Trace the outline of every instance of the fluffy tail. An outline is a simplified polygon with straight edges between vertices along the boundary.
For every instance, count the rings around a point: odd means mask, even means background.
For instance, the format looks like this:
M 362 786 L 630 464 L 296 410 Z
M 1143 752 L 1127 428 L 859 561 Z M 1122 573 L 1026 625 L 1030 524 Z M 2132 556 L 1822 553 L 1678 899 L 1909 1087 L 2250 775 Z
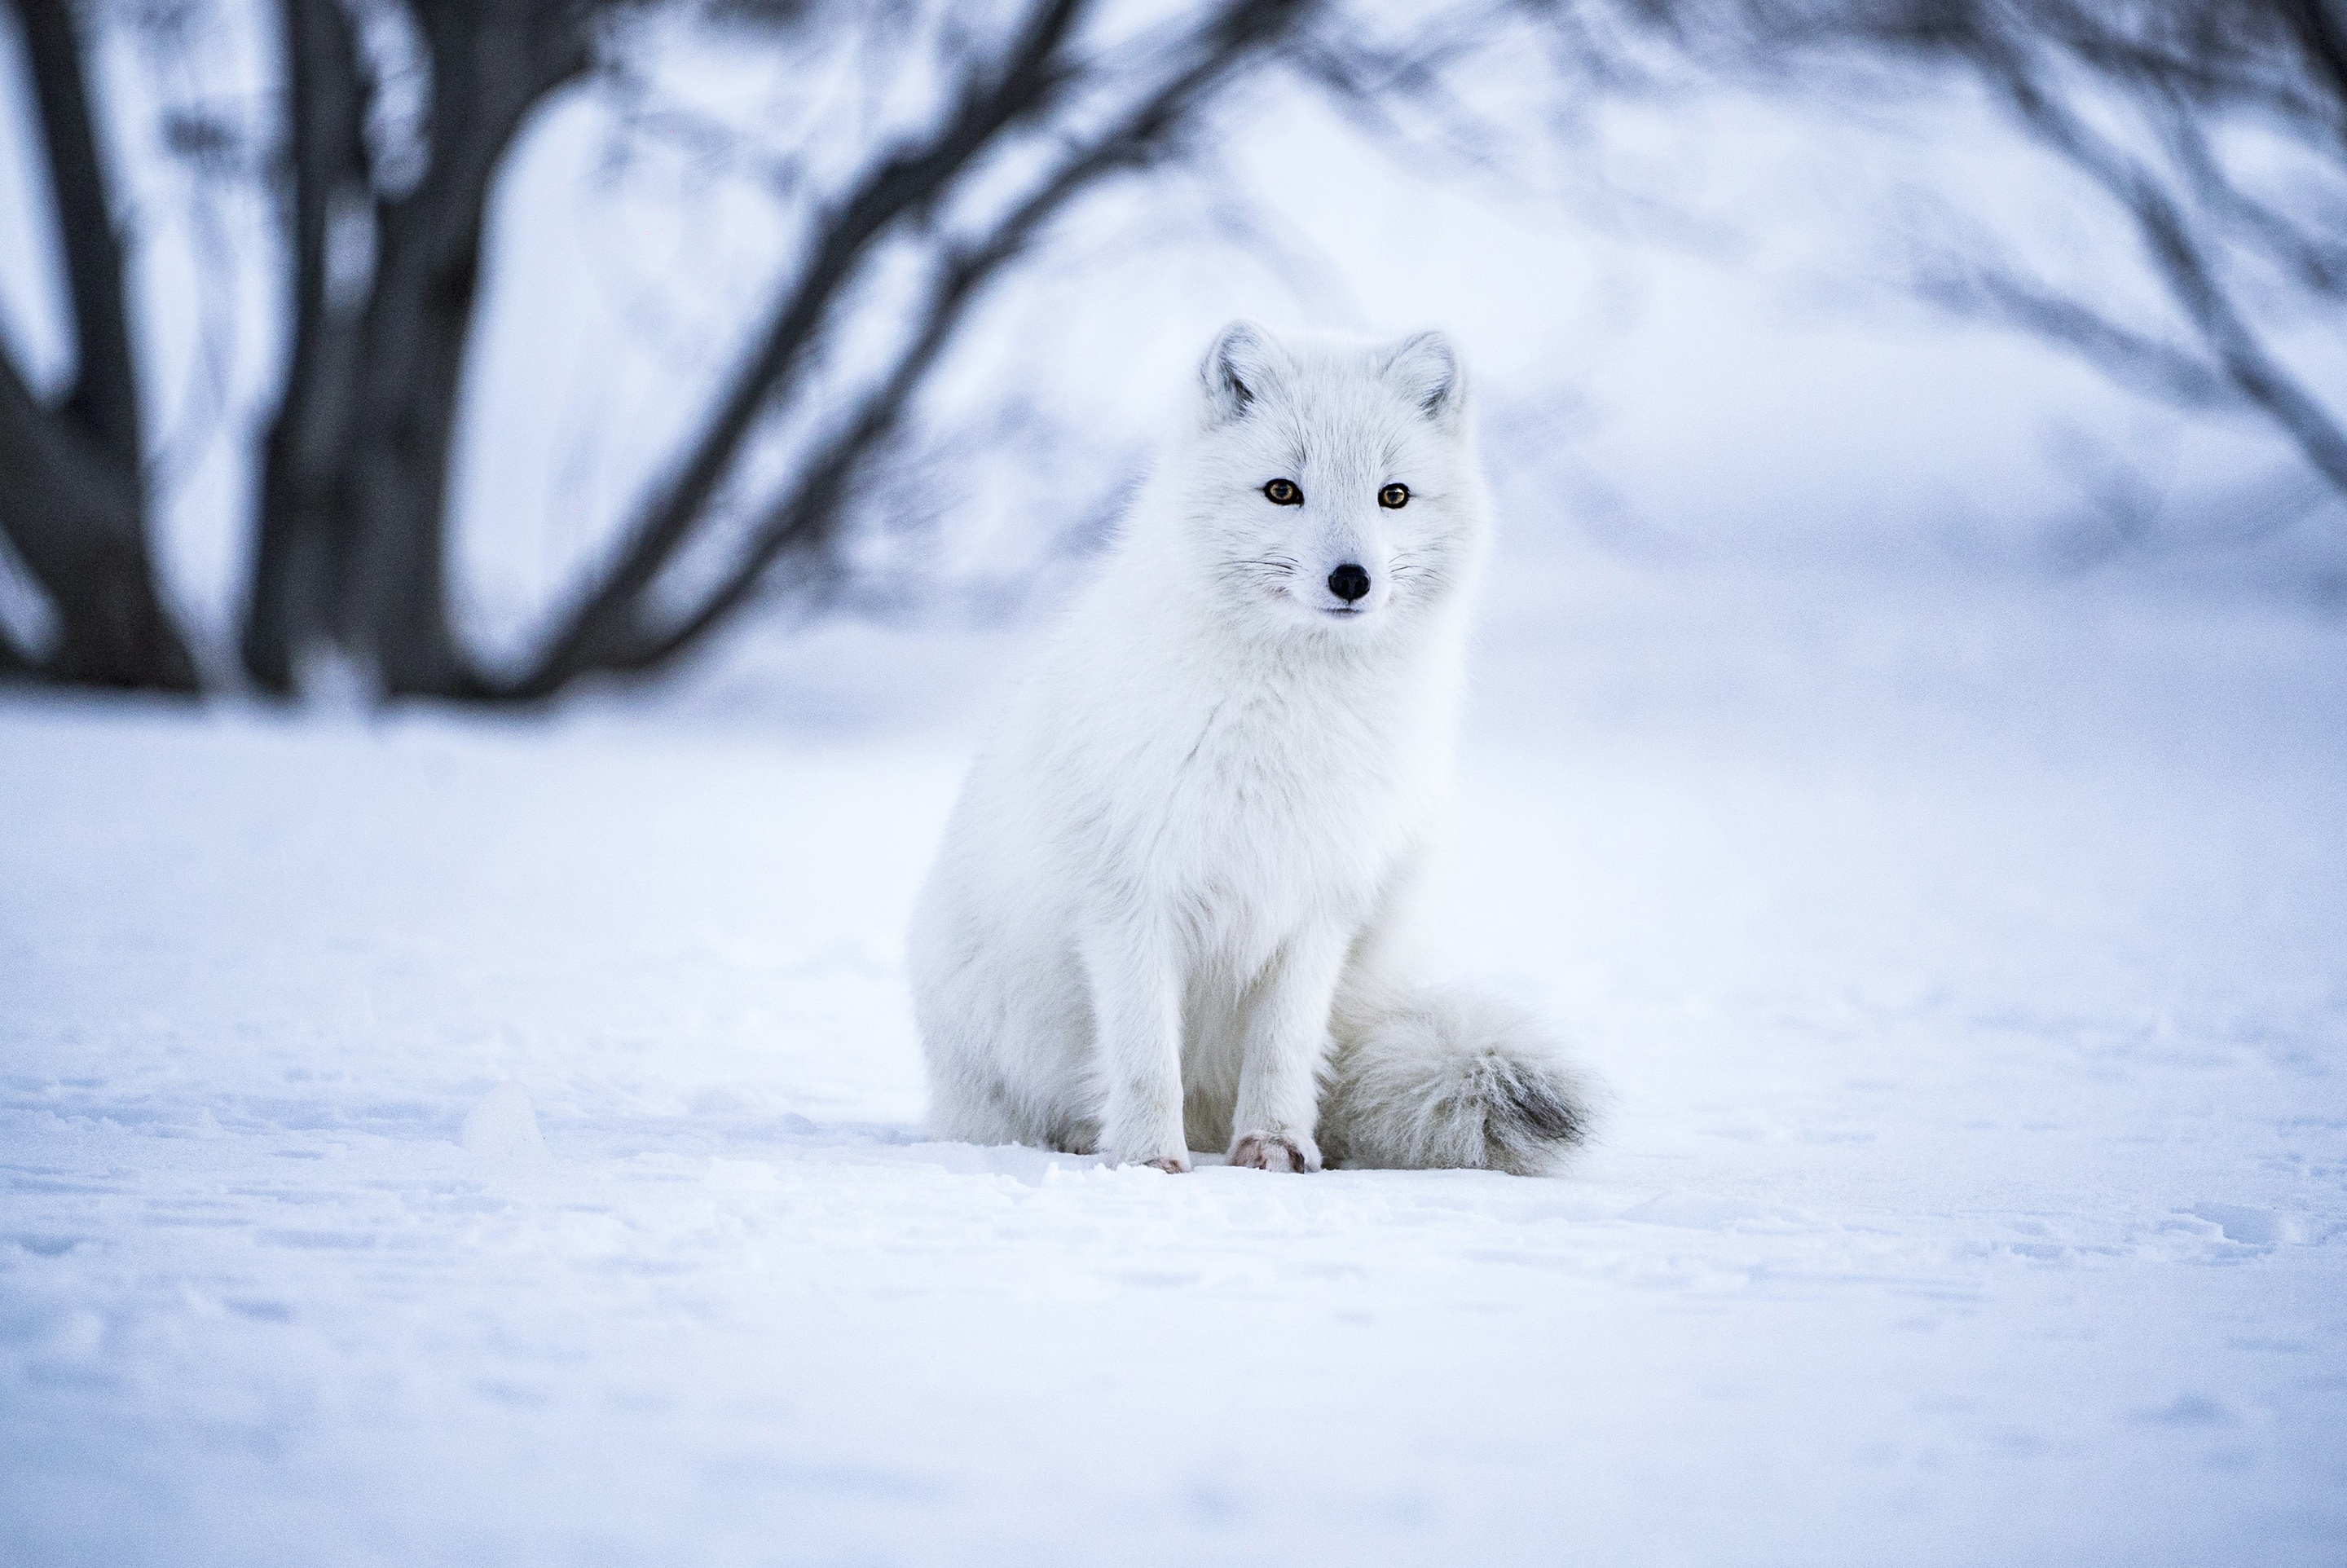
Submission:
M 1597 1085 L 1564 1061 L 1560 1047 L 1530 1012 L 1507 1003 L 1451 988 L 1420 989 L 1339 1010 L 1317 1137 L 1328 1164 L 1359 1168 L 1481 1168 L 1527 1175 L 1552 1174 L 1589 1133 Z

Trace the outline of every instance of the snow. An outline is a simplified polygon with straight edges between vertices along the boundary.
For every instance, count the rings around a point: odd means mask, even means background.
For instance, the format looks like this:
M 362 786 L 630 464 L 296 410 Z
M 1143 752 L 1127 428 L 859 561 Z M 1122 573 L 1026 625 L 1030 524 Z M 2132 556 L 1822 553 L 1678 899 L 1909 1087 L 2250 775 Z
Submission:
M 1532 561 L 1499 582 L 1468 749 L 1464 828 L 1437 958 L 1552 1010 L 1614 1091 L 1601 1143 L 1573 1175 L 1110 1171 L 1090 1158 L 927 1143 L 897 933 L 962 762 L 1020 642 L 831 627 L 740 656 L 652 711 L 593 702 L 544 722 L 414 713 L 376 723 L 8 696 L 0 729 L 0 1559 L 43 1563 L 2330 1563 L 2347 1543 L 2347 624 L 2290 607 L 2112 590 L 1583 570 L 1567 590 Z

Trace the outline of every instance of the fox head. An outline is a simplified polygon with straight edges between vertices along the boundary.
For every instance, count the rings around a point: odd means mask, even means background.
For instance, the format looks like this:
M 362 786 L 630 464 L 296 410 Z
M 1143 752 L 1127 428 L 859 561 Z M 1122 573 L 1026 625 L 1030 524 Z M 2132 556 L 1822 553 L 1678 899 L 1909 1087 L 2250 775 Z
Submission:
M 1380 346 L 1318 338 L 1284 341 L 1244 320 L 1223 330 L 1202 363 L 1198 426 L 1183 474 L 1182 528 L 1186 551 L 1209 578 L 1214 598 L 1244 621 L 1296 635 L 1351 641 L 1422 620 L 1461 595 L 1480 556 L 1488 509 L 1469 424 L 1467 391 L 1456 353 L 1442 333 L 1429 332 Z

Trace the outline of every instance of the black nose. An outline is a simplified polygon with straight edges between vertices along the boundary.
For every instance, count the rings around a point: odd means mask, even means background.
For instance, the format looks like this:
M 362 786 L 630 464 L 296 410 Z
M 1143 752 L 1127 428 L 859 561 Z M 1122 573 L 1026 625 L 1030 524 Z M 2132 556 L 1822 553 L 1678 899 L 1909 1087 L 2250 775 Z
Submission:
M 1370 579 L 1366 570 L 1358 564 L 1345 563 L 1336 568 L 1327 578 L 1327 587 L 1332 593 L 1348 603 L 1358 600 L 1369 591 Z

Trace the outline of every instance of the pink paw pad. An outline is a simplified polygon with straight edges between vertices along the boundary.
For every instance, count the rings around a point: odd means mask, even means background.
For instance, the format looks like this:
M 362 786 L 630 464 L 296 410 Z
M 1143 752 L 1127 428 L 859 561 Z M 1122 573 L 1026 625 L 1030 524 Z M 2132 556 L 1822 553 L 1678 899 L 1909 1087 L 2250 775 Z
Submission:
M 1297 1141 L 1286 1136 L 1264 1133 L 1248 1133 L 1236 1140 L 1228 1157 L 1231 1166 L 1288 1173 L 1307 1172 L 1317 1168 L 1317 1160 L 1307 1154 Z

